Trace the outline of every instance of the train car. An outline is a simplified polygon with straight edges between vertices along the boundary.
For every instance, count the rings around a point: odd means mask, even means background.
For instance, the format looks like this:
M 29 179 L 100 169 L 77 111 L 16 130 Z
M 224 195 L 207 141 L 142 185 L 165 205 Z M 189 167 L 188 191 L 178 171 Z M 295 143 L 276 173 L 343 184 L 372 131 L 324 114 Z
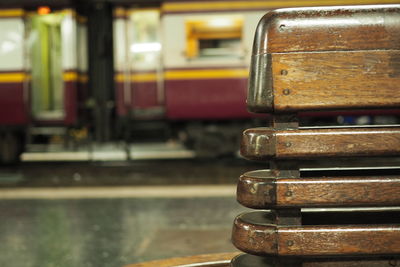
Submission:
M 238 136 L 242 129 L 266 123 L 263 119 L 247 112 L 245 103 L 252 42 L 257 23 L 268 10 L 283 7 L 316 5 L 314 0 L 290 1 L 262 1 L 218 0 L 214 1 L 184 0 L 121 1 L 115 0 L 97 2 L 89 1 L 42 1 L 34 2 L 21 0 L 10 8 L 0 7 L 0 162 L 14 162 L 22 151 L 35 151 L 38 143 L 62 143 L 74 137 L 89 140 L 88 136 L 99 142 L 117 141 L 122 143 L 137 142 L 154 137 L 160 140 L 177 139 L 196 152 L 198 156 L 220 155 L 236 152 Z M 360 0 L 356 1 L 335 0 L 317 3 L 323 5 L 392 3 L 396 0 Z M 353 118 L 342 117 L 342 122 L 346 123 Z
M 206 10 L 199 3 L 187 2 L 181 3 L 166 1 L 158 8 L 123 8 L 119 7 L 114 10 L 114 56 L 117 114 L 122 117 L 132 118 L 136 120 L 155 120 L 167 122 L 179 138 L 196 150 L 198 155 L 207 153 L 220 154 L 231 152 L 237 148 L 236 135 L 252 117 L 247 111 L 245 105 L 248 71 L 252 41 L 257 23 L 265 12 L 265 5 L 254 7 L 253 2 L 236 2 L 233 8 L 226 10 L 226 2 L 216 1 L 209 4 Z
M 19 141 L 23 135 L 23 130 L 29 120 L 29 107 L 27 83 L 28 75 L 24 54 L 24 37 L 25 33 L 24 14 L 24 10 L 20 9 L 1 9 L 0 12 L 0 102 L 0 162 L 12 162 L 22 149 Z
M 75 9 L 67 8 L 52 11 L 47 5 L 33 10 L 21 8 L 17 9 L 0 9 L 0 136 L 0 161 L 4 163 L 16 161 L 20 153 L 24 148 L 23 144 L 37 135 L 50 135 L 64 133 L 67 128 L 78 124 L 78 112 L 82 107 L 85 97 L 87 78 L 86 36 L 85 19 L 78 19 Z
M 167 0 L 162 2 L 160 7 L 153 8 L 119 7 L 114 8 L 114 61 L 117 115 L 125 121 L 134 132 L 145 122 L 162 122 L 184 143 L 195 150 L 197 155 L 232 153 L 238 147 L 237 138 L 241 130 L 260 120 L 246 110 L 246 98 L 248 71 L 253 38 L 258 21 L 270 9 L 282 7 L 314 5 L 312 1 L 237 1 L 185 1 Z M 350 4 L 354 2 L 336 0 L 328 2 L 321 2 L 320 5 L 337 4 Z M 313 119 L 305 118 L 311 125 Z M 366 3 L 360 0 L 357 4 Z

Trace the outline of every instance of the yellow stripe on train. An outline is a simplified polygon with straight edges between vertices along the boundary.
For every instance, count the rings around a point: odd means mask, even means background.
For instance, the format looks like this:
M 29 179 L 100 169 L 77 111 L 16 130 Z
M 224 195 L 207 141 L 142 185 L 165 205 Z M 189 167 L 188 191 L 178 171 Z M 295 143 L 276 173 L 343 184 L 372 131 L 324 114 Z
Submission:
M 4 73 L 0 73 L 0 83 L 18 83 L 26 81 L 31 79 L 31 75 L 29 73 L 23 72 L 2 72 Z M 88 81 L 88 75 L 86 74 L 81 74 L 74 71 L 68 71 L 63 73 L 63 81 L 69 82 L 70 81 L 74 82 L 77 81 L 84 83 Z
M 170 70 L 164 72 L 164 78 L 167 80 L 175 80 L 198 79 L 205 79 L 228 78 L 247 78 L 249 73 L 247 67 L 242 69 L 211 69 L 189 70 Z
M 24 10 L 22 9 L 0 9 L 0 17 L 22 17 L 24 14 Z
M 88 82 L 88 76 L 87 74 L 79 73 L 75 71 L 68 71 L 63 73 L 63 81 L 68 82 L 74 82 L 78 81 L 79 82 L 84 83 Z
M 28 80 L 30 76 L 23 72 L 15 72 L 13 73 L 0 73 L 0 83 L 19 83 L 25 81 L 27 78 Z
M 248 78 L 248 71 L 247 67 L 242 69 L 209 69 L 187 70 L 168 70 L 164 72 L 163 79 L 168 80 L 179 80 L 202 79 L 212 79 L 235 78 Z M 129 76 L 129 80 L 133 82 L 152 82 L 157 81 L 158 77 L 157 73 L 153 72 L 154 73 L 139 73 L 127 75 L 121 73 L 114 75 L 114 80 L 117 82 L 124 82 Z

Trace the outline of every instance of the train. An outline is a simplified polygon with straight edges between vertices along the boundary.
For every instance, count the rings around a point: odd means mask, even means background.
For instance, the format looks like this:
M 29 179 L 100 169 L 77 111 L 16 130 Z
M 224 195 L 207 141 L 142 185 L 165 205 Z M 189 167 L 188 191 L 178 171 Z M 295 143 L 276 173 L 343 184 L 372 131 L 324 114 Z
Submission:
M 396 3 L 392 0 L 363 0 L 353 1 L 337 0 L 318 2 L 311 0 L 287 1 L 242 1 L 236 0 L 196 1 L 173 0 L 157 1 L 90 1 L 21 1 L 0 5 L 0 162 L 9 163 L 18 161 L 20 154 L 36 143 L 67 142 L 75 147 L 83 144 L 82 139 L 97 142 L 123 141 L 127 143 L 154 138 L 163 140 L 175 138 L 196 152 L 200 156 L 231 154 L 237 148 L 238 135 L 242 129 L 265 123 L 265 118 L 251 114 L 246 109 L 247 79 L 254 33 L 258 21 L 269 9 L 296 6 L 386 3 Z

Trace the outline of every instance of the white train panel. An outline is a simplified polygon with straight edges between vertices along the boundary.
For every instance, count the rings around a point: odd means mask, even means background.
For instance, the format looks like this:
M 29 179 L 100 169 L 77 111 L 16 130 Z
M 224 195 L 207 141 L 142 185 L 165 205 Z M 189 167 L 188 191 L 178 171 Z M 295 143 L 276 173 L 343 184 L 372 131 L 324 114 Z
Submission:
M 24 22 L 22 17 L 16 18 L 0 18 L 0 71 L 9 71 L 16 70 L 20 71 L 24 69 L 24 30 Z

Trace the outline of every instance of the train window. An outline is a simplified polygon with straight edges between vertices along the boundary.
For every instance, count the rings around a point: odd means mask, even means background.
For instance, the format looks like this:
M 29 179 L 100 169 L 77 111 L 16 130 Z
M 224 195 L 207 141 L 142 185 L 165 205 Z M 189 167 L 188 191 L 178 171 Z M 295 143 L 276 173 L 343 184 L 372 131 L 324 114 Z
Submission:
M 133 69 L 140 68 L 154 68 L 159 62 L 159 57 L 161 46 L 159 35 L 159 18 L 160 14 L 158 9 L 132 9 L 130 12 L 131 31 L 130 32 L 130 49 Z
M 242 38 L 243 18 L 240 16 L 233 15 L 235 16 L 221 16 L 215 17 L 211 16 L 192 20 L 193 19 L 186 20 L 186 57 L 190 59 L 203 58 L 226 57 L 232 57 L 236 58 L 242 56 Z

